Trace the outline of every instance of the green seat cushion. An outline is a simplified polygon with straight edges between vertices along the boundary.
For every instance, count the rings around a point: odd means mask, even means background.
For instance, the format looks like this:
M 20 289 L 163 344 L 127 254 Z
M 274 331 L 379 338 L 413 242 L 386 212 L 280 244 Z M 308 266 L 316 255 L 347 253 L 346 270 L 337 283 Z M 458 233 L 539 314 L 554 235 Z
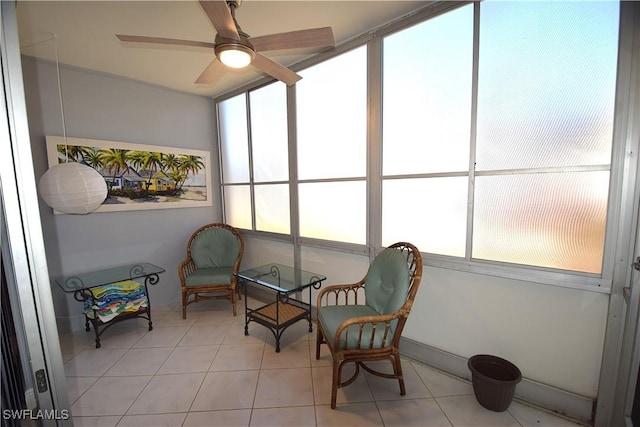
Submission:
M 230 284 L 232 281 L 233 267 L 219 267 L 215 268 L 206 268 L 198 269 L 189 274 L 185 279 L 185 285 L 188 286 L 213 285 L 219 285 Z
M 339 306 L 322 306 L 318 313 L 318 320 L 321 325 L 327 339 L 329 343 L 333 346 L 335 339 L 336 330 L 342 322 L 351 318 L 363 316 L 376 316 L 380 314 L 367 305 Z M 353 325 L 349 327 L 342 333 L 339 345 L 339 349 L 349 349 L 368 348 L 372 337 L 372 324 L 367 324 L 363 329 L 361 342 L 359 342 L 359 325 Z M 373 348 L 378 348 L 390 345 L 393 338 L 393 332 L 395 329 L 395 323 L 393 323 L 384 343 L 383 342 L 385 327 L 384 323 L 381 323 L 376 326 L 376 330 L 373 336 Z
M 199 233 L 193 240 L 191 244 L 191 258 L 198 269 L 205 268 L 230 267 L 234 265 L 240 250 L 240 243 L 237 237 L 231 232 L 224 228 L 210 228 Z
M 407 299 L 410 280 L 410 274 L 407 262 L 406 255 L 397 249 L 387 248 L 378 255 L 370 265 L 365 281 L 365 290 L 366 304 L 380 314 L 392 314 L 398 310 L 403 306 Z

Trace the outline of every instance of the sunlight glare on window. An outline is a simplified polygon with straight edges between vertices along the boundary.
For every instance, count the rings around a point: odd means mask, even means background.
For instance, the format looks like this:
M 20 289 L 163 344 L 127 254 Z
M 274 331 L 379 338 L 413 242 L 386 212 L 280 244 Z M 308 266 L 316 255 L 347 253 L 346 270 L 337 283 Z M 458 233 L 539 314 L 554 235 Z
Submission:
M 288 181 L 288 143 L 286 85 L 280 81 L 259 89 L 250 92 L 251 134 L 253 175 L 255 182 L 276 181 Z
M 383 174 L 388 175 L 460 171 L 468 170 L 471 110 L 473 43 L 473 5 L 468 5 L 387 37 L 384 39 L 383 86 Z
M 242 94 L 219 103 L 219 113 L 221 154 L 221 158 L 223 177 L 225 183 L 240 183 L 249 181 L 248 138 L 245 95 Z
M 298 158 L 298 174 L 300 179 L 356 177 L 364 177 L 366 173 L 367 93 L 366 47 L 361 47 L 299 72 L 303 79 L 296 84 Z
M 290 217 L 289 188 L 289 184 L 277 184 L 273 185 L 255 185 L 254 190 L 255 194 L 256 230 L 287 234 L 290 234 Z
M 421 252 L 463 257 L 465 253 L 467 198 L 467 177 L 443 177 L 441 178 L 407 179 L 384 180 L 383 185 L 384 200 L 383 205 L 383 247 L 398 241 L 410 241 L 419 247 Z M 409 199 L 411 203 L 411 209 L 407 209 Z
M 251 204 L 250 187 L 247 185 L 224 186 L 225 212 L 225 221 L 229 224 L 237 228 L 252 229 L 251 208 Z
M 330 182 L 299 184 L 300 223 L 300 236 L 360 244 L 366 244 L 366 182 L 361 181 L 353 182 Z

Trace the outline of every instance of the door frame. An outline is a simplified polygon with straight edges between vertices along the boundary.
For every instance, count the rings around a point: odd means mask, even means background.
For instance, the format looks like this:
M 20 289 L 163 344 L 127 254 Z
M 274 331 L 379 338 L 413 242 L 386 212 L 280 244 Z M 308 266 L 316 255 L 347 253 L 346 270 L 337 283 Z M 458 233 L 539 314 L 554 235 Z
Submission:
M 35 179 L 27 117 L 17 23 L 15 1 L 0 1 L 0 48 L 3 83 L 0 87 L 0 95 L 4 109 L 0 123 L 0 184 L 0 237 L 2 248 L 1 261 L 5 269 L 17 338 L 21 341 L 21 361 L 28 389 L 25 398 L 29 410 L 42 412 L 25 412 L 17 417 L 47 416 L 47 425 L 72 426 L 66 380 L 60 347 L 47 264 Z M 36 372 L 42 373 L 36 378 Z
M 621 412 L 623 417 L 624 425 L 628 427 L 633 427 L 634 425 L 631 419 L 631 415 L 637 391 L 638 381 L 638 372 L 640 368 L 640 318 L 639 314 L 640 298 L 640 227 L 638 227 L 640 220 L 640 212 L 638 210 L 637 235 L 636 237 L 634 259 L 639 264 L 638 269 L 633 269 L 631 275 L 629 288 L 625 293 L 625 300 L 627 305 L 626 322 L 621 359 L 621 367 L 620 384 L 619 389 L 616 394 L 619 396 L 620 405 L 623 405 Z M 639 423 L 634 427 L 640 427 Z
M 628 119 L 624 126 L 625 139 L 624 164 L 625 188 L 622 192 L 630 197 L 623 197 L 621 221 L 620 244 L 616 251 L 616 267 L 614 275 L 614 288 L 610 298 L 608 325 L 604 349 L 603 360 L 594 425 L 598 427 L 611 426 L 632 426 L 631 415 L 640 362 L 640 272 L 633 269 L 633 263 L 640 254 L 640 124 L 640 112 L 640 5 L 635 2 L 623 2 L 620 7 L 625 7 L 626 13 L 621 14 L 621 19 L 629 20 L 632 24 L 624 28 L 630 28 L 632 33 L 624 35 L 628 43 L 621 43 L 620 55 L 627 55 L 630 62 L 628 76 L 619 76 L 623 79 L 628 79 L 629 94 L 627 99 Z
M 614 124 L 615 132 L 622 140 L 618 150 L 614 152 L 615 162 L 621 166 L 611 176 L 622 184 L 611 197 L 620 201 L 614 212 L 616 225 L 607 231 L 616 234 L 615 242 L 611 248 L 615 260 L 612 273 L 612 286 L 610 296 L 598 389 L 594 410 L 594 427 L 624 426 L 624 407 L 630 380 L 633 343 L 638 332 L 637 315 L 640 287 L 631 288 L 632 271 L 638 226 L 638 209 L 640 193 L 640 26 L 640 2 L 620 1 L 620 28 L 619 63 L 617 81 L 620 98 L 616 100 L 616 108 L 627 112 Z
M 635 229 L 635 238 L 630 253 L 631 264 L 629 270 L 627 285 L 623 290 L 623 297 L 625 302 L 624 325 L 621 347 L 617 385 L 615 393 L 613 420 L 613 425 L 617 425 L 629 427 L 640 427 L 640 424 L 634 426 L 631 417 L 638 380 L 638 372 L 640 368 L 640 266 L 636 269 L 635 262 L 640 263 L 640 175 L 638 173 L 636 182 Z

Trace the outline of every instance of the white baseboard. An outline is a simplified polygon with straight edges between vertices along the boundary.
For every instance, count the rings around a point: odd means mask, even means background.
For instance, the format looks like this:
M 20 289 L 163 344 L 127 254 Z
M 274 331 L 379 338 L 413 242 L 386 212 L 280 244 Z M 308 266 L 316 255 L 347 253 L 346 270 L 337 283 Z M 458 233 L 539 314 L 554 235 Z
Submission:
M 593 424 L 593 409 L 595 405 L 594 399 L 579 395 L 537 382 L 524 377 L 516 388 L 514 398 L 587 424 Z M 402 337 L 400 344 L 401 355 L 426 364 L 471 382 L 471 374 L 467 365 L 467 359 L 409 339 Z

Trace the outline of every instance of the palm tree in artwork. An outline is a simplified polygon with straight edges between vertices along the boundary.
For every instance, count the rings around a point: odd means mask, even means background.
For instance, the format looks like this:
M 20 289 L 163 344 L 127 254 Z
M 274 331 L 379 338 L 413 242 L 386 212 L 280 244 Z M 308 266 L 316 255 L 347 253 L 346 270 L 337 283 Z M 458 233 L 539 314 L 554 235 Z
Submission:
M 100 151 L 102 155 L 102 159 L 105 167 L 113 174 L 113 182 L 115 182 L 117 177 L 121 171 L 129 172 L 131 169 L 128 163 L 129 157 L 129 150 L 121 149 L 106 149 Z
M 179 157 L 174 154 L 162 154 L 162 164 L 161 169 L 174 183 L 173 189 L 177 191 L 179 185 L 181 177 L 180 166 L 181 165 Z
M 57 144 L 57 151 L 64 159 L 64 161 L 72 161 L 79 162 L 84 160 L 93 151 L 93 148 L 85 146 L 80 146 L 61 144 Z M 61 158 L 58 162 L 64 162 Z
M 162 153 L 157 152 L 141 151 L 136 150 L 129 153 L 128 159 L 132 164 L 136 168 L 140 171 L 149 171 L 149 175 L 147 179 L 147 188 L 149 188 L 152 180 L 159 167 L 162 167 Z
M 135 168 L 139 171 L 142 167 L 144 161 L 145 153 L 144 151 L 140 151 L 136 150 L 128 153 L 128 160 L 132 165 Z
M 165 172 L 180 168 L 180 161 L 178 157 L 174 154 L 166 154 L 166 153 L 162 155 L 162 167 L 161 169 Z
M 183 172 L 187 173 L 191 173 L 194 175 L 198 174 L 199 170 L 204 168 L 204 163 L 202 157 L 198 156 L 190 155 L 184 155 L 180 157 L 180 168 Z
M 151 172 L 148 179 L 148 187 L 151 183 L 151 179 L 155 176 L 158 169 L 162 167 L 162 153 L 158 152 L 144 152 L 142 168 Z
M 167 175 L 175 184 L 175 191 L 177 191 L 181 189 L 188 175 L 187 174 L 180 171 L 179 169 L 175 168 L 168 172 Z
M 91 152 L 84 156 L 84 160 L 86 164 L 97 170 L 98 170 L 104 167 L 103 156 L 98 150 L 92 149 Z
M 188 177 L 189 173 L 196 175 L 198 174 L 199 170 L 205 167 L 202 157 L 193 155 L 182 155 L 179 159 L 180 164 L 179 169 L 181 181 L 180 182 L 180 189 Z

